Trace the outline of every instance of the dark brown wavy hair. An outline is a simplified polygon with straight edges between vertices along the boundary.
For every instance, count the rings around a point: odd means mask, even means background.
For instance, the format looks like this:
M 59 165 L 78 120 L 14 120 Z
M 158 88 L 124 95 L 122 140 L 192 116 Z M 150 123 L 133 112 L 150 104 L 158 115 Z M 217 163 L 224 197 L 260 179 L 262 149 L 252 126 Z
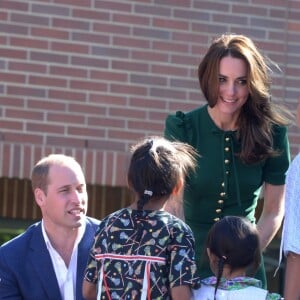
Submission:
M 286 126 L 290 124 L 290 118 L 295 118 L 286 108 L 271 101 L 270 87 L 271 83 L 271 69 L 268 63 L 268 59 L 262 55 L 252 40 L 244 35 L 224 34 L 214 40 L 205 55 L 198 68 L 198 76 L 201 89 L 210 107 L 214 107 L 218 99 L 219 83 L 219 67 L 221 59 L 227 56 L 235 58 L 241 59 L 247 64 L 247 83 L 249 91 L 249 96 L 246 103 L 242 108 L 238 121 L 238 136 L 241 142 L 241 152 L 239 155 L 244 162 L 250 164 L 263 160 L 270 156 L 278 154 L 273 147 L 272 131 L 275 124 Z

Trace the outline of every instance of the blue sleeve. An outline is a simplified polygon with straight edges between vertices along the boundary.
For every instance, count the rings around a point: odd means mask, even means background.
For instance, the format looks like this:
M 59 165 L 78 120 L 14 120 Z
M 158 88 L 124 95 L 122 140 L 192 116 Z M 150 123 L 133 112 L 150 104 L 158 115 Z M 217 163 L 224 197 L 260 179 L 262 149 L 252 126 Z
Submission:
M 0 299 L 20 300 L 24 299 L 23 298 L 19 289 L 18 286 L 17 280 L 8 264 L 4 254 L 4 248 L 3 250 L 0 246 Z

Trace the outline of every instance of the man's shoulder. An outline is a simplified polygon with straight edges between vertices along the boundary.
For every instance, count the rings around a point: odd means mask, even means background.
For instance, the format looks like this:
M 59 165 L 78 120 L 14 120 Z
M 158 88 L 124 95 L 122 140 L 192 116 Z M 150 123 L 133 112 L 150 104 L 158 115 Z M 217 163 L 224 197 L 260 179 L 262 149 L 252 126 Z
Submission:
M 87 224 L 95 225 L 98 226 L 100 222 L 100 220 L 92 217 L 88 217 L 87 215 L 86 220 Z
M 8 253 L 12 252 L 13 253 L 22 251 L 27 248 L 28 245 L 33 235 L 39 230 L 41 234 L 41 222 L 38 222 L 31 225 L 22 233 L 0 246 L 0 252 L 4 252 Z
M 99 220 L 95 218 L 90 217 L 86 217 L 86 230 L 92 230 L 94 232 L 97 230 L 100 223 L 100 220 Z

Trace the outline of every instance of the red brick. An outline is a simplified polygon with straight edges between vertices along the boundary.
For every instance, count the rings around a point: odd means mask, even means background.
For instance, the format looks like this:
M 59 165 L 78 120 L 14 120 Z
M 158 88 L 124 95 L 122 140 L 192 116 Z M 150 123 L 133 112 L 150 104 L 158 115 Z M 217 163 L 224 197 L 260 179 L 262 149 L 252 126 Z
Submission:
M 106 9 L 119 12 L 130 12 L 132 9 L 132 4 L 129 3 L 131 2 L 126 3 L 119 1 L 114 2 L 107 0 L 109 1 L 100 0 L 102 1 L 96 1 L 95 4 L 95 8 Z
M 60 111 L 58 112 L 65 111 L 66 109 L 67 103 L 56 102 L 52 100 L 50 101 L 43 99 L 34 99 L 28 98 L 27 103 L 28 108 L 37 110 L 48 111 Z
M 23 128 L 23 123 L 22 123 L 20 119 L 20 121 L 12 120 L 6 120 L 0 119 L 0 128 L 5 128 L 5 130 L 12 130 L 21 131 Z
M 92 3 L 92 1 L 90 0 L 53 0 L 53 2 L 58 4 L 61 5 L 63 4 L 75 6 L 90 7 L 91 7 Z
M 46 26 L 50 24 L 50 18 L 47 16 L 41 16 L 25 14 L 17 13 L 12 13 L 11 16 L 11 20 L 12 22 L 28 24 L 41 25 Z
M 67 40 L 69 36 L 69 32 L 68 34 L 67 30 L 50 28 L 35 28 L 35 27 L 31 29 L 31 33 L 33 36 L 37 36 L 47 38 L 51 38 Z
M 114 60 L 113 62 L 112 60 L 112 68 L 114 69 L 118 69 L 128 71 L 133 71 L 148 72 L 149 68 L 149 66 L 148 62 L 144 61 L 146 62 L 127 61 Z
M 145 39 L 135 38 L 118 36 L 114 36 L 116 37 L 113 37 L 113 45 L 115 46 L 119 46 L 129 48 L 140 48 L 149 49 L 150 47 L 150 41 Z
M 111 84 L 111 92 L 116 93 L 126 94 L 133 95 L 146 95 L 147 91 L 147 89 L 146 87 L 134 86 L 133 85 Z
M 153 22 L 153 26 L 160 28 L 165 28 L 173 30 L 180 30 L 187 31 L 189 27 L 189 23 L 188 20 L 183 21 L 183 20 L 176 19 L 160 18 L 154 18 L 152 24 Z
M 72 126 L 68 126 L 67 130 L 67 134 L 70 136 L 83 137 L 88 137 L 101 138 L 105 137 L 105 130 L 101 129 L 90 128 L 84 127 Z
M 51 134 L 64 134 L 64 128 L 62 125 L 50 124 L 36 123 L 30 122 L 26 122 L 26 130 L 30 132 L 37 132 Z
M 68 17 L 70 14 L 70 8 L 66 6 L 57 6 L 52 4 L 52 3 L 48 5 L 44 3 L 40 4 L 34 4 L 36 3 L 32 4 L 32 8 L 31 9 L 34 13 L 46 15 L 50 15 L 57 16 L 57 15 L 64 16 Z
M 84 124 L 85 118 L 84 116 L 77 114 L 71 114 L 52 112 L 48 112 L 47 115 L 47 121 L 50 122 L 55 122 L 56 124 L 60 123 L 65 125 L 68 124 L 76 124 L 74 125 L 80 124 Z
M 21 1 L 7 0 L 1 0 L 1 9 L 15 10 L 18 11 L 28 11 L 29 4 L 25 2 Z
M 26 38 L 13 37 L 11 38 L 10 39 L 10 45 L 16 47 L 36 48 L 43 49 L 47 49 L 48 47 L 48 43 L 47 41 L 34 39 Z
M 118 119 L 110 117 L 109 118 L 104 116 L 100 116 L 96 117 L 88 117 L 88 120 L 87 125 L 90 126 L 95 126 L 99 127 L 108 128 L 110 127 L 119 129 L 120 128 L 124 128 L 126 123 L 124 119 Z
M 41 76 L 29 75 L 29 84 L 32 85 L 38 85 L 52 87 L 67 87 L 67 80 L 63 78 L 58 78 Z
M 162 110 L 166 109 L 166 103 L 160 100 L 161 99 L 156 99 L 140 97 L 131 97 L 129 100 L 129 106 L 132 107 L 142 108 L 149 109 L 157 109 Z
M 64 54 L 57 54 L 50 52 L 43 52 L 31 51 L 30 54 L 30 59 L 34 61 L 41 61 L 45 63 L 50 62 L 58 64 L 58 63 L 65 64 L 68 62 L 68 56 Z
M 25 100 L 24 99 L 20 97 L 16 98 L 17 97 L 9 97 L 6 95 L 0 95 L 0 105 L 3 106 L 7 106 L 20 107 L 18 108 L 24 107 Z
M 101 34 L 89 33 L 73 32 L 72 35 L 72 40 L 75 41 L 87 42 L 93 44 L 108 44 L 110 39 L 110 37 L 106 34 Z
M 127 102 L 126 97 L 121 95 L 115 96 L 108 94 L 98 94 L 90 93 L 89 102 L 93 103 L 104 104 L 114 105 L 121 106 L 119 105 L 123 106 L 126 105 Z
M 94 115 L 102 115 L 106 113 L 107 109 L 106 107 L 96 106 L 98 105 L 92 105 L 85 103 L 80 104 L 74 103 L 70 103 L 68 106 L 68 110 L 70 113 L 74 113 L 72 112 L 83 114 L 87 116 Z
M 46 69 L 47 69 L 45 65 L 41 63 L 39 64 L 33 63 L 23 62 L 11 61 L 13 62 L 9 62 L 9 69 L 15 71 L 20 71 L 25 73 L 29 72 L 30 73 L 46 73 Z
M 27 55 L 25 50 L 15 50 L 11 48 L 0 48 L 0 57 L 5 58 L 21 59 L 25 59 Z
M 45 97 L 46 93 L 44 89 L 24 86 L 9 85 L 8 87 L 7 85 L 7 94 L 10 95 L 18 95 L 22 96 L 27 95 L 25 96 L 40 97 Z
M 96 32 L 101 32 L 113 34 L 128 35 L 130 35 L 130 32 L 131 30 L 129 26 L 119 25 L 109 23 L 97 22 L 98 23 L 94 23 L 93 26 L 92 30 Z
M 26 27 L 22 25 L 11 24 L 5 23 L 0 23 L 0 30 L 2 34 L 4 33 L 11 34 L 9 35 L 14 34 L 27 35 L 29 31 L 28 27 Z
M 58 51 L 70 53 L 75 52 L 75 53 L 88 54 L 89 50 L 89 47 L 85 45 L 72 43 L 53 42 L 51 44 L 51 50 L 56 51 Z
M 60 99 L 64 100 L 73 101 L 84 101 L 86 97 L 85 93 L 83 92 L 74 92 L 69 90 L 60 90 L 50 89 L 48 93 L 49 98 L 52 98 L 56 100 Z
M 103 59 L 87 57 L 72 56 L 71 60 L 71 64 L 77 66 L 77 65 L 82 66 L 86 67 L 85 68 L 89 67 L 98 68 L 107 68 L 108 66 L 108 61 L 107 59 Z
M 35 120 L 42 121 L 44 113 L 42 112 L 40 112 L 28 110 L 26 108 L 22 109 L 8 108 L 5 111 L 5 117 L 8 118 L 23 120 L 23 121 L 27 119 L 30 120 Z
M 10 143 L 17 144 L 37 144 L 39 145 L 43 143 L 43 137 L 42 135 L 32 134 L 33 133 L 28 134 L 24 132 L 6 132 L 5 131 L 4 136 L 5 141 Z
M 60 136 L 54 136 L 48 135 L 46 138 L 46 144 L 49 145 L 65 146 L 69 147 L 84 148 L 85 146 L 85 140 L 84 140 L 80 137 L 72 138 L 74 137 Z
M 83 90 L 96 91 L 107 91 L 108 89 L 107 84 L 94 81 L 82 81 L 71 79 L 70 82 L 70 88 L 73 89 Z
M 12 82 L 17 83 L 24 84 L 26 79 L 26 76 L 24 75 L 13 73 L 4 72 L 0 72 L 0 81 L 5 82 Z
M 112 107 L 109 110 L 109 114 L 114 117 L 116 116 L 121 117 L 126 117 L 128 120 L 133 118 L 136 119 L 145 119 L 146 117 L 146 111 L 144 110 L 140 110 L 133 108 L 128 108 L 122 107 L 118 108 Z
M 63 66 L 50 66 L 50 74 L 63 76 L 74 77 L 81 77 L 86 78 L 88 75 L 87 70 L 82 68 L 71 67 Z
M 75 8 L 73 9 L 72 10 L 72 16 L 75 18 L 82 18 L 90 20 L 92 19 L 96 20 L 109 21 L 110 16 L 109 12 L 95 10 L 91 9 Z M 84 7 L 89 7 L 87 6 L 86 6 Z M 82 1 L 85 2 L 84 0 Z
M 131 130 L 130 131 L 126 130 L 122 131 L 123 130 L 115 130 L 109 129 L 108 132 L 108 138 L 111 139 L 116 139 L 122 141 L 122 140 L 129 141 L 135 141 L 139 139 L 145 135 L 144 130 L 135 128 L 134 127 L 135 131 Z M 138 131 L 139 130 L 141 131 Z
M 117 14 L 113 14 L 113 22 L 121 23 L 125 23 L 139 25 L 148 26 L 151 24 L 151 20 L 150 17 L 144 16 L 135 15 L 129 14 L 123 14 L 119 13 Z
M 68 28 L 73 30 L 77 29 L 82 30 L 89 30 L 89 23 L 86 21 L 84 21 L 73 19 L 60 18 L 56 17 L 57 18 L 53 18 L 52 21 L 53 27 L 62 28 Z
M 134 130 L 138 131 L 142 130 L 144 132 L 150 132 L 159 134 L 162 133 L 163 127 L 163 126 L 160 121 L 155 123 L 153 120 L 145 121 L 147 120 L 137 121 L 138 120 L 133 121 L 129 120 L 128 123 L 128 128 L 130 132 Z
M 93 79 L 109 81 L 117 81 L 126 82 L 128 79 L 128 74 L 124 73 L 107 71 L 91 70 L 90 74 L 90 78 Z

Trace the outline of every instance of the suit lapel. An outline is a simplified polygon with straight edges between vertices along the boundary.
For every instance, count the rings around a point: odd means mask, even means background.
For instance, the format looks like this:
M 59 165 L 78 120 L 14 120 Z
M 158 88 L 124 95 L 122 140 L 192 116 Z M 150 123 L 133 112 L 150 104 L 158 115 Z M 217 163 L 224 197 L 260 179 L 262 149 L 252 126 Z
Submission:
M 40 281 L 42 287 L 44 291 L 47 296 L 47 299 L 55 299 L 60 300 L 61 298 L 59 288 L 54 269 L 52 263 L 51 258 L 46 246 L 42 233 L 41 227 L 41 223 L 40 223 L 33 234 L 32 238 L 30 242 L 29 260 L 32 263 L 33 269 L 36 272 L 37 278 L 36 280 Z

